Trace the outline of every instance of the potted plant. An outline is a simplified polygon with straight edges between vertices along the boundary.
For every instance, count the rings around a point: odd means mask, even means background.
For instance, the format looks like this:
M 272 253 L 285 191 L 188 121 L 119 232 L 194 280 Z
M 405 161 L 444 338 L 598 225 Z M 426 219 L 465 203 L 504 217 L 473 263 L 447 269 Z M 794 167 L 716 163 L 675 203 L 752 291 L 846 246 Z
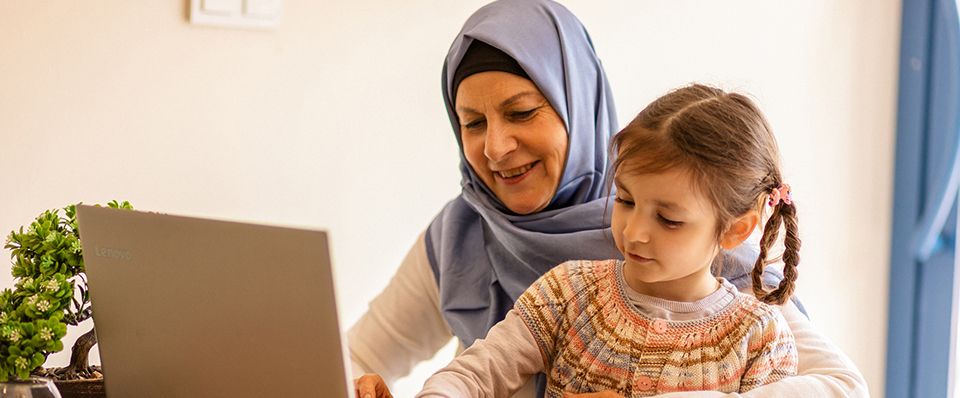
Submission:
M 46 211 L 37 217 L 24 232 L 24 227 L 10 233 L 4 247 L 11 250 L 14 289 L 6 289 L 0 293 L 0 383 L 15 378 L 27 380 L 31 374 L 54 378 L 65 398 L 70 395 L 66 390 L 66 380 L 87 379 L 100 379 L 99 386 L 92 386 L 102 392 L 102 379 L 97 368 L 88 365 L 89 350 L 97 343 L 94 329 L 79 337 L 72 348 L 70 363 L 67 367 L 47 370 L 42 368 L 47 356 L 64 348 L 61 339 L 66 335 L 67 325 L 77 325 L 92 316 L 84 269 L 79 229 L 76 220 L 75 205 L 64 207 L 64 217 L 56 209 Z M 133 209 L 129 202 L 111 201 L 107 206 L 114 208 Z

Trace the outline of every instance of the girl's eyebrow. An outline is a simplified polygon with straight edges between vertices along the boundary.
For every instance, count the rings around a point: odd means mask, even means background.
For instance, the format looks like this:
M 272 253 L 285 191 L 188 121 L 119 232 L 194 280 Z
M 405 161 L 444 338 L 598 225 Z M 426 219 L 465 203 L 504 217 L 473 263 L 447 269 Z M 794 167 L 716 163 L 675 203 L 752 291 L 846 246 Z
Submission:
M 659 207 L 678 212 L 682 213 L 681 215 L 687 213 L 687 209 L 677 204 L 672 202 L 667 202 L 658 200 L 653 202 Z M 614 183 L 618 189 L 629 193 L 629 191 L 624 184 L 618 174 L 614 178 Z
M 614 184 L 618 189 L 619 190 L 626 191 L 628 192 L 619 175 L 615 174 L 614 180 Z
M 660 207 L 670 210 L 682 213 L 686 213 L 686 209 L 674 203 L 670 202 L 656 201 L 655 203 Z

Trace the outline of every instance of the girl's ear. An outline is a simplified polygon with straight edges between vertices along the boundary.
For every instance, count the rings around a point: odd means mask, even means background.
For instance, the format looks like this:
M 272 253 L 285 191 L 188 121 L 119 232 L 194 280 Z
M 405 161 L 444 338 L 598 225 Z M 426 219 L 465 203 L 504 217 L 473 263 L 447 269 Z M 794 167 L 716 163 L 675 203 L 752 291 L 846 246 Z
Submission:
M 726 250 L 732 250 L 737 247 L 749 237 L 759 222 L 760 216 L 756 210 L 749 210 L 749 211 L 737 217 L 732 223 L 725 233 L 721 237 L 721 247 Z

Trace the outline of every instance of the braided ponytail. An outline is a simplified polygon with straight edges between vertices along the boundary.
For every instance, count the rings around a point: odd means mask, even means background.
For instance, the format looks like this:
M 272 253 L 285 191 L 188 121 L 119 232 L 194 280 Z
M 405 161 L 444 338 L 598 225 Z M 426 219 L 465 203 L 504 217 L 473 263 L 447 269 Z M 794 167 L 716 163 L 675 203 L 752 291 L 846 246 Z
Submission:
M 795 282 L 798 276 L 797 267 L 799 260 L 799 251 L 801 243 L 799 238 L 796 206 L 791 202 L 776 203 L 768 220 L 763 229 L 763 233 L 760 242 L 760 252 L 751 274 L 753 292 L 758 299 L 767 303 L 780 305 L 785 304 L 795 290 Z M 784 277 L 775 290 L 768 292 L 764 290 L 761 278 L 766 265 L 775 262 L 769 259 L 769 251 L 776 241 L 778 237 L 781 224 L 784 229 L 784 251 L 781 257 L 784 263 Z

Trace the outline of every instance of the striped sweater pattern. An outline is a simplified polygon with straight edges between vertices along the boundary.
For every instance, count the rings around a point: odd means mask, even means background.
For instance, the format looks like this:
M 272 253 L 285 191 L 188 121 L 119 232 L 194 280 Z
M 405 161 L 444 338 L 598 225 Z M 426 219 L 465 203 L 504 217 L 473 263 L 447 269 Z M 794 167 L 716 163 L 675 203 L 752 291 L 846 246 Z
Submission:
M 625 297 L 621 260 L 573 261 L 559 265 L 540 278 L 516 301 L 516 308 L 540 347 L 548 377 L 546 397 L 563 397 L 563 392 L 582 393 L 614 390 L 626 397 L 643 397 L 678 391 L 711 390 L 726 392 L 742 392 L 797 374 L 797 350 L 792 333 L 778 308 L 763 303 L 752 296 L 738 292 L 732 304 L 707 318 L 685 321 L 653 319 L 639 312 Z

